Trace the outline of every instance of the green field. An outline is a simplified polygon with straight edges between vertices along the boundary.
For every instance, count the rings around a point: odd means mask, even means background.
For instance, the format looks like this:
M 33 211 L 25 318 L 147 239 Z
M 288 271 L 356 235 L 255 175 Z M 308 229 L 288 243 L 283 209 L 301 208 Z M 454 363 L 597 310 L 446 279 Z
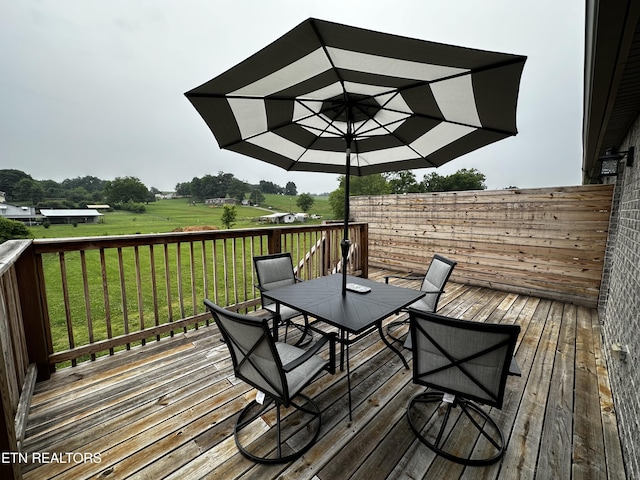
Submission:
M 29 228 L 34 238 L 62 238 L 86 236 L 120 235 L 170 232 L 180 228 L 195 226 L 210 226 L 219 229 L 223 229 L 221 218 L 223 207 L 206 205 L 202 203 L 191 204 L 190 199 L 171 199 L 149 203 L 146 207 L 146 213 L 136 214 L 124 211 L 106 212 L 100 224 L 61 225 L 55 224 L 47 228 L 39 226 Z M 265 226 L 257 220 L 261 215 L 267 215 L 272 212 L 299 212 L 296 204 L 297 196 L 265 195 L 264 207 L 260 208 L 236 206 L 237 218 L 234 228 L 252 228 Z M 324 197 L 314 197 L 315 201 L 309 213 L 319 215 L 324 219 L 332 219 L 332 213 L 326 196 Z M 323 220 L 309 220 L 308 223 L 319 223 Z

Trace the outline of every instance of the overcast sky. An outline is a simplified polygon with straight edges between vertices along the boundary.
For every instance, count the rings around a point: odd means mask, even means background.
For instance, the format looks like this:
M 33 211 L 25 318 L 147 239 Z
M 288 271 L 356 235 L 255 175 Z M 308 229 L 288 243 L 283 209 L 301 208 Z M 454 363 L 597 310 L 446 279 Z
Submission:
M 137 176 L 146 186 L 172 191 L 177 183 L 221 171 L 253 184 L 266 179 L 282 186 L 293 180 L 299 192 L 322 193 L 337 189 L 336 175 L 300 172 L 294 173 L 219 148 L 211 132 L 183 94 L 243 60 L 307 18 L 312 17 L 420 39 L 527 56 L 518 99 L 518 135 L 467 154 L 436 170 L 446 176 L 462 168 L 476 168 L 487 176 L 487 188 L 560 186 L 581 184 L 581 156 L 584 2 L 577 0 L 395 0 L 231 0 L 0 0 L 0 169 L 10 168 L 22 170 L 39 180 L 55 180 L 90 175 L 107 180 L 120 176 Z M 431 170 L 415 170 L 418 181 Z

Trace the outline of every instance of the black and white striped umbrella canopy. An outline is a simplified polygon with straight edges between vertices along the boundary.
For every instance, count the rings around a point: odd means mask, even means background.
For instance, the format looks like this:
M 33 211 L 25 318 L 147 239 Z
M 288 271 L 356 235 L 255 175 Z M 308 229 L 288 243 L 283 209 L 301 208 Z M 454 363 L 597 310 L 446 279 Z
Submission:
M 291 170 L 345 174 L 345 222 L 342 249 L 345 293 L 348 244 L 349 176 L 438 166 L 481 147 L 516 134 L 516 107 L 520 80 L 526 57 L 435 43 L 372 31 L 311 18 L 305 21 L 262 50 L 218 76 L 185 94 L 210 128 L 221 147 Z
M 520 79 L 526 57 L 440 44 L 367 30 L 315 19 L 308 19 L 265 48 L 229 70 L 185 94 L 210 128 L 221 147 L 294 171 L 311 171 L 357 175 L 439 166 L 455 158 L 516 133 L 516 108 Z M 351 153 L 349 170 L 344 155 L 349 145 Z

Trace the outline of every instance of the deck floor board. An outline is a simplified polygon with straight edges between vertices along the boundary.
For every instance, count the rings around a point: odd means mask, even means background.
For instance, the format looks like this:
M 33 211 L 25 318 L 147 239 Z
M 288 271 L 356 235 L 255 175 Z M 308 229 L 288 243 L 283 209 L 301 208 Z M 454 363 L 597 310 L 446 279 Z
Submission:
M 624 470 L 596 310 L 523 295 L 451 283 L 440 301 L 440 313 L 465 319 L 519 324 L 522 330 L 515 354 L 523 376 L 509 378 L 503 408 L 492 412 L 509 444 L 502 462 L 486 467 L 464 467 L 439 458 L 415 438 L 405 417 L 407 401 L 423 388 L 413 384 L 411 373 L 374 333 L 350 346 L 353 419 L 348 418 L 346 373 L 325 374 L 304 391 L 318 403 L 323 413 L 321 436 L 311 450 L 295 462 L 279 466 L 256 465 L 239 454 L 232 437 L 236 413 L 255 396 L 255 391 L 234 377 L 231 361 L 215 325 L 204 327 L 54 373 L 49 381 L 37 384 L 29 414 L 24 451 L 31 454 L 39 452 L 80 452 L 100 455 L 100 462 L 36 463 L 24 465 L 24 479 L 199 479 L 268 478 L 324 480 L 351 479 L 465 478 L 470 479 L 625 478 Z M 416 287 L 418 283 L 392 279 L 393 284 Z M 370 278 L 382 281 L 384 271 L 371 271 Z M 266 416 L 264 430 L 275 420 Z M 411 363 L 411 353 L 404 349 L 405 358 Z M 404 318 L 396 315 L 386 322 Z M 402 325 L 400 335 L 409 328 Z

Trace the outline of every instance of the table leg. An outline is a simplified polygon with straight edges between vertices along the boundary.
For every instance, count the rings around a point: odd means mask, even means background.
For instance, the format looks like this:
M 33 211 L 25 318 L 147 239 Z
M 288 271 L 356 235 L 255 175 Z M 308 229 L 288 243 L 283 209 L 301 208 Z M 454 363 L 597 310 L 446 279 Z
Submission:
M 349 420 L 352 421 L 352 406 L 351 387 L 350 376 L 349 353 L 349 345 L 348 341 L 347 341 L 346 346 L 346 358 L 347 372 L 348 394 L 349 416 Z M 348 332 L 347 334 L 347 340 L 348 340 Z
M 409 369 L 409 366 L 407 362 L 401 352 L 397 349 L 385 338 L 382 327 L 382 321 L 380 321 L 377 325 L 380 336 L 382 340 L 402 361 L 406 369 Z
M 345 346 L 345 337 L 346 333 L 345 330 L 340 330 L 340 370 L 344 372 Z

